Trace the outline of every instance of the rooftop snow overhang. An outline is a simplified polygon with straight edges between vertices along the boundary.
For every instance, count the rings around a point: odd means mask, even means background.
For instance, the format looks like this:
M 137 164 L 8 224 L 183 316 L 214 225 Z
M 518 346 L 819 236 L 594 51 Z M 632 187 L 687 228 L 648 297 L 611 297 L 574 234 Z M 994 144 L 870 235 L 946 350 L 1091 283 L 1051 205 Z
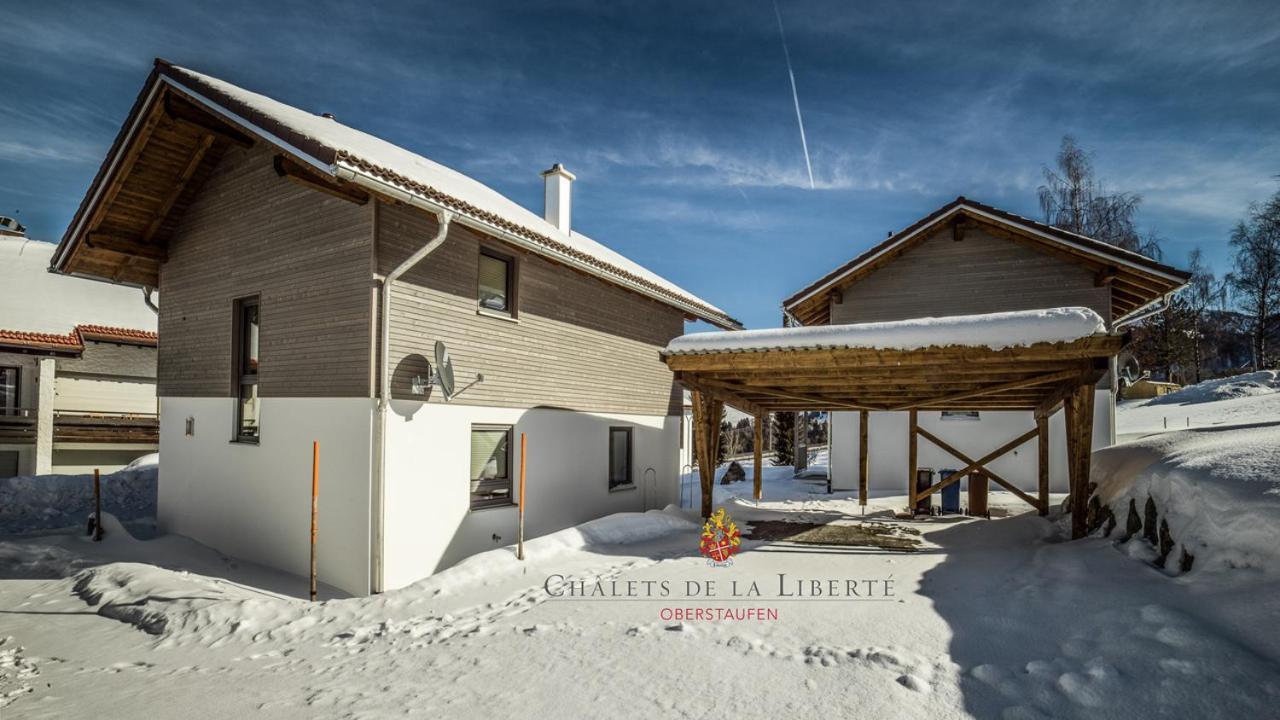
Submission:
M 1109 320 L 1113 325 L 1144 310 L 1185 285 L 1191 274 L 1147 257 L 1094 239 L 1040 223 L 963 197 L 959 197 L 836 269 L 782 302 L 784 311 L 803 325 L 821 325 L 829 322 L 832 293 L 889 263 L 896 257 L 948 226 L 961 233 L 969 226 L 976 226 L 999 237 L 1024 244 L 1086 266 L 1095 272 L 1095 285 L 1109 287 L 1112 295 L 1112 312 Z
M 1022 410 L 1048 416 L 1072 389 L 1100 380 L 1126 338 L 1106 331 L 1099 315 L 1083 307 L 840 326 L 800 327 L 721 333 L 699 333 L 675 338 L 661 356 L 683 385 L 750 413 L 825 410 L 891 411 L 908 410 Z
M 199 75 L 159 59 L 55 253 L 51 270 L 132 285 L 157 287 L 166 244 L 181 213 L 219 157 L 231 144 L 248 145 L 264 141 L 282 153 L 276 170 L 308 184 L 360 201 L 370 194 L 455 213 L 455 220 L 525 249 L 683 311 L 689 319 L 701 319 L 723 329 L 740 329 L 742 324 L 723 311 L 678 288 L 584 236 L 574 233 L 568 240 L 486 208 L 373 161 L 349 149 L 304 133 Z M 519 207 L 475 181 L 466 180 L 514 207 Z M 345 133 L 358 132 L 332 122 Z M 598 248 L 599 254 L 584 250 L 582 246 Z

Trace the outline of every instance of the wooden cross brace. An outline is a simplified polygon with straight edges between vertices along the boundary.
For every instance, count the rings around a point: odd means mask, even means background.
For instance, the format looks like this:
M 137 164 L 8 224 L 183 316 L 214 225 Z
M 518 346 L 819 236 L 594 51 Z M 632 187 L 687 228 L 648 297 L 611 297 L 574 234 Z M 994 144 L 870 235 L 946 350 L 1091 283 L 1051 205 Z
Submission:
M 961 461 L 967 463 L 965 467 L 930 487 L 919 491 L 916 496 L 917 500 L 928 496 L 958 481 L 964 476 L 977 471 L 999 484 L 1038 510 L 1047 510 L 1040 501 L 1021 490 L 986 467 L 987 464 L 1039 435 L 1038 427 L 1029 431 L 975 461 L 960 451 L 923 428 L 917 428 L 916 433 L 928 440 L 941 449 Z

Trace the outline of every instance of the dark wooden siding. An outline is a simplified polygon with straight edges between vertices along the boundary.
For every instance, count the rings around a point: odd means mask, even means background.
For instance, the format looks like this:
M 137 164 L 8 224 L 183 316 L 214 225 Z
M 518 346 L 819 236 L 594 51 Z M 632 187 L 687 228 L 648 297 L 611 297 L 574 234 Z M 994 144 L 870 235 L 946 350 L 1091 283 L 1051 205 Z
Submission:
M 1104 287 L 1095 287 L 1094 274 L 1083 266 L 1009 240 L 997 238 L 979 230 L 969 230 L 961 241 L 953 241 L 950 228 L 940 231 L 875 271 L 841 288 L 842 300 L 831 305 L 831 323 L 838 324 L 900 320 L 919 317 L 960 315 L 1071 306 L 1089 307 L 1106 319 L 1110 318 L 1110 291 Z
M 408 387 L 414 374 L 427 375 L 425 361 L 431 359 L 436 339 L 446 342 L 454 362 L 459 388 L 482 372 L 486 379 L 452 400 L 456 403 L 510 407 L 555 407 L 583 411 L 678 414 L 680 405 L 672 374 L 660 360 L 658 352 L 673 337 L 683 333 L 683 316 L 678 310 L 536 256 L 516 250 L 455 223 L 445 243 L 398 283 L 394 294 L 391 332 L 393 397 L 411 398 Z M 518 322 L 477 314 L 478 251 L 484 242 L 518 258 Z M 379 205 L 378 228 L 378 271 L 386 273 L 435 234 L 436 224 L 430 214 L 403 205 Z M 431 402 L 442 401 L 434 391 Z
M 67 373 L 135 378 L 154 380 L 156 377 L 157 347 L 128 345 L 88 340 L 80 357 L 58 359 L 56 369 L 58 376 Z
M 161 266 L 158 377 L 160 396 L 231 396 L 232 309 L 235 298 L 256 294 L 261 296 L 260 394 L 271 397 L 369 397 L 371 303 L 372 205 L 360 206 L 296 184 L 275 175 L 270 152 L 257 148 L 227 151 L 180 222 L 168 250 L 168 260 Z

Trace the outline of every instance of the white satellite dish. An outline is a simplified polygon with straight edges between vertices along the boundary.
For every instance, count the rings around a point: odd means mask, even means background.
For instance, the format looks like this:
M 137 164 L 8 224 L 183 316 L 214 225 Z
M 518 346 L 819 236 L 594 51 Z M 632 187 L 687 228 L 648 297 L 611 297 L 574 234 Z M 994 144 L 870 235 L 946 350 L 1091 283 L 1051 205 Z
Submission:
M 446 346 L 442 341 L 436 340 L 434 347 L 434 351 L 436 366 L 435 380 L 440 387 L 446 400 L 450 399 L 454 394 L 455 386 L 454 368 Z

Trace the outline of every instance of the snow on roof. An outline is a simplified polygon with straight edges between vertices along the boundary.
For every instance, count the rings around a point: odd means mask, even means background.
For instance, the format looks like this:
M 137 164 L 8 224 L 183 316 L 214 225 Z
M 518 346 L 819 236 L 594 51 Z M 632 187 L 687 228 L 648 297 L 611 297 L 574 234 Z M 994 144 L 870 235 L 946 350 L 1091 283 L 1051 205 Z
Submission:
M 142 294 L 137 289 L 49 272 L 50 260 L 56 246 L 50 243 L 19 237 L 0 237 L 0 329 L 20 332 L 64 336 L 82 325 L 104 326 L 124 331 L 144 331 L 152 334 L 156 329 L 156 314 L 145 305 Z
M 929 317 L 888 322 L 716 332 L 691 333 L 672 339 L 663 354 L 687 354 L 773 350 L 845 348 L 907 350 L 948 346 L 983 347 L 995 350 L 1043 343 L 1070 342 L 1089 336 L 1106 333 L 1104 321 L 1095 311 L 1083 307 L 1064 307 L 1047 309 L 933 318 Z
M 740 326 L 729 314 L 600 243 L 576 231 L 562 232 L 555 225 L 471 177 L 386 141 L 323 116 L 311 113 L 198 72 L 165 64 L 164 76 L 178 82 L 180 88 L 216 105 L 223 105 L 204 95 L 222 96 L 241 119 L 291 147 L 292 152 L 306 156 L 310 150 L 333 156 L 314 158 L 332 175 L 339 166 L 388 182 L 410 192 L 481 220 L 494 216 L 521 228 L 554 257 L 555 250 L 584 261 L 612 280 L 635 281 L 656 291 L 662 300 L 680 300 L 691 312 L 718 325 Z

